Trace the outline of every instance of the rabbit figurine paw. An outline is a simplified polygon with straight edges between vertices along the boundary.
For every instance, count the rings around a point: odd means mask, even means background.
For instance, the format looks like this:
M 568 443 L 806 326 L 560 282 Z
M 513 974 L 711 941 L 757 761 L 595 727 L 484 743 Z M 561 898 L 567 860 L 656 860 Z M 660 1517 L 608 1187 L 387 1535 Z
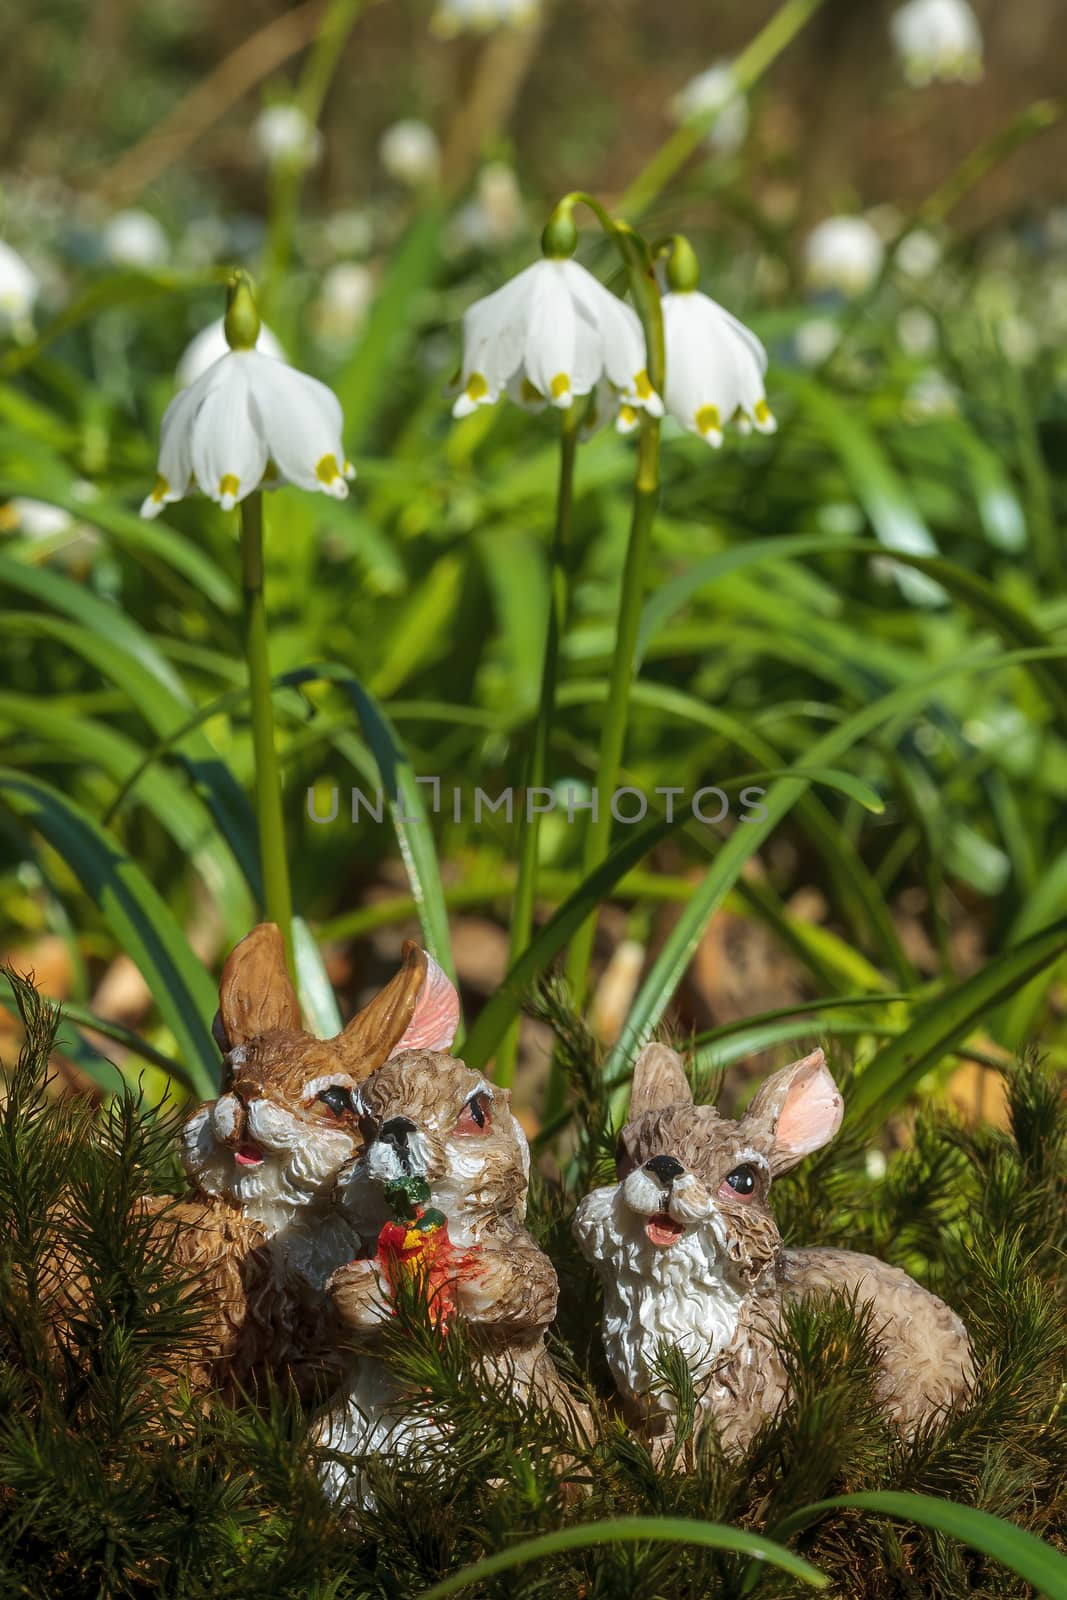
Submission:
M 396 1288 L 403 1276 L 416 1279 L 426 1290 L 429 1315 L 443 1329 L 455 1315 L 470 1325 L 487 1365 L 521 1394 L 528 1394 L 573 1419 L 583 1414 L 564 1387 L 545 1348 L 544 1335 L 555 1314 L 558 1286 L 553 1267 L 523 1226 L 530 1159 L 525 1137 L 510 1109 L 510 1097 L 443 1050 L 450 1037 L 436 1046 L 395 1055 L 360 1085 L 357 1098 L 364 1149 L 338 1176 L 338 1203 L 363 1244 L 363 1254 L 376 1253 L 375 1274 Z M 356 1351 L 344 1399 L 323 1416 L 318 1437 L 331 1453 L 324 1474 L 327 1490 L 339 1502 L 368 1503 L 361 1473 L 345 1466 L 345 1459 L 377 1450 L 410 1454 L 438 1431 L 422 1416 L 415 1419 L 382 1360 L 375 1358 L 373 1330 L 357 1327 L 345 1301 L 347 1267 L 330 1280 L 338 1316 L 356 1337 Z M 357 1315 L 365 1316 L 362 1299 L 356 1299 Z

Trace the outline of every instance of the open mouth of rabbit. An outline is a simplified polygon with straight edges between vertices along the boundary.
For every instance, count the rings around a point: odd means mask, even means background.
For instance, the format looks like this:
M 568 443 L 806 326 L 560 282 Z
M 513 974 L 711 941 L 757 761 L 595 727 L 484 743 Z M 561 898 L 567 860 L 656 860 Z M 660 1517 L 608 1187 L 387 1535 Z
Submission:
M 684 1232 L 684 1225 L 665 1212 L 660 1212 L 648 1218 L 644 1230 L 650 1242 L 658 1248 L 665 1249 L 673 1245 Z
M 234 1151 L 235 1162 L 240 1166 L 247 1168 L 256 1168 L 262 1165 L 265 1159 L 265 1154 L 258 1144 L 251 1140 L 245 1140 Z

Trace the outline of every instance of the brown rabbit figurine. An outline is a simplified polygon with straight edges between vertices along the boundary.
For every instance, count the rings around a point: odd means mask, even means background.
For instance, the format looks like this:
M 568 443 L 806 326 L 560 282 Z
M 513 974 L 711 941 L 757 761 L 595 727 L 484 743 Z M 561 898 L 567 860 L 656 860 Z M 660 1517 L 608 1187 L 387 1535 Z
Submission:
M 629 1122 L 620 1136 L 617 1153 L 618 1184 L 595 1190 L 579 1204 L 574 1226 L 579 1245 L 600 1274 L 604 1289 L 603 1340 L 615 1381 L 634 1414 L 655 1435 L 670 1439 L 671 1399 L 656 1389 L 656 1349 L 664 1339 L 684 1351 L 696 1378 L 703 1414 L 715 1417 L 727 1448 L 742 1449 L 787 1397 L 786 1376 L 773 1339 L 783 1301 L 813 1292 L 847 1290 L 872 1306 L 874 1330 L 883 1352 L 879 1396 L 890 1418 L 904 1431 L 959 1401 L 973 1380 L 969 1335 L 955 1312 L 901 1271 L 865 1254 L 826 1248 L 785 1249 L 767 1201 L 772 1179 L 833 1138 L 842 1122 L 843 1101 L 819 1049 L 766 1080 L 739 1121 L 721 1119 L 711 1106 L 695 1106 L 680 1057 L 661 1044 L 651 1044 L 641 1053 L 634 1075 Z
M 384 1364 L 373 1356 L 382 1321 L 390 1315 L 390 1291 L 395 1259 L 378 1246 L 397 1228 L 387 1195 L 425 1180 L 420 1193 L 437 1218 L 435 1275 L 442 1279 L 438 1293 L 442 1316 L 455 1314 L 474 1326 L 480 1347 L 520 1393 L 531 1393 L 574 1418 L 582 1414 L 564 1388 L 544 1345 L 544 1334 L 555 1315 L 558 1285 L 554 1268 L 523 1226 L 530 1160 L 525 1135 L 510 1109 L 510 1095 L 450 1055 L 420 1049 L 397 1054 L 365 1080 L 356 1095 L 365 1141 L 363 1152 L 339 1175 L 341 1209 L 362 1239 L 362 1257 L 336 1270 L 328 1286 L 340 1319 L 359 1353 L 343 1403 L 331 1409 L 320 1427 L 320 1442 L 346 1457 L 374 1450 L 411 1450 L 428 1431 L 410 1418 Z M 359 1474 L 342 1460 L 329 1463 L 323 1477 L 333 1498 L 357 1502 L 364 1497 Z
M 404 946 L 402 969 L 334 1039 L 320 1040 L 301 1028 L 298 999 L 286 969 L 282 939 L 274 923 L 257 926 L 230 954 L 220 979 L 220 1005 L 213 1032 L 225 1052 L 223 1093 L 195 1110 L 183 1127 L 180 1156 L 195 1193 L 189 1200 L 166 1204 L 165 1225 L 173 1228 L 175 1264 L 202 1271 L 202 1296 L 210 1307 L 203 1360 L 189 1376 L 197 1388 L 247 1381 L 265 1368 L 291 1376 L 304 1393 L 310 1392 L 326 1347 L 336 1356 L 323 1291 L 327 1276 L 356 1249 L 356 1235 L 332 1202 L 335 1174 L 357 1149 L 359 1136 L 352 1096 L 359 1082 L 394 1051 L 437 1040 L 442 1024 L 449 1035 L 455 1026 L 455 994 L 440 968 L 410 941 Z

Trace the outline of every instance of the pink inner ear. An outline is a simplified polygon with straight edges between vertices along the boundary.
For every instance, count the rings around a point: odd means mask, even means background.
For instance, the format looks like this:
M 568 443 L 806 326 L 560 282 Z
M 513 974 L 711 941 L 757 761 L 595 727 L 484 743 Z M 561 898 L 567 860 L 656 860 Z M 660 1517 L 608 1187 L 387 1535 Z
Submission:
M 427 975 L 419 994 L 411 1021 L 401 1038 L 390 1053 L 391 1057 L 405 1051 L 419 1049 L 443 1051 L 451 1047 L 457 1031 L 460 1015 L 459 998 L 455 988 L 443 970 L 427 952 Z
M 820 1064 L 816 1069 L 798 1073 L 788 1092 L 778 1120 L 775 1136 L 775 1145 L 793 1154 L 802 1155 L 818 1149 L 832 1138 L 839 1128 L 843 1113 L 843 1103 L 840 1093 L 824 1064 Z

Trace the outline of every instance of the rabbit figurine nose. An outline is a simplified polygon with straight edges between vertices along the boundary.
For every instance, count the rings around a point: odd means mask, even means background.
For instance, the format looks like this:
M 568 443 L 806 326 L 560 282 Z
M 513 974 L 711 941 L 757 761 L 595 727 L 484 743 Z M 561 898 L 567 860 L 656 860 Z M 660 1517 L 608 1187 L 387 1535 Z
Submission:
M 416 1124 L 408 1118 L 401 1116 L 396 1116 L 383 1123 L 378 1133 L 379 1139 L 392 1145 L 401 1153 L 406 1152 L 408 1136 L 416 1130 Z
M 677 1178 L 682 1175 L 685 1169 L 681 1163 L 669 1155 L 661 1155 L 644 1162 L 645 1170 L 654 1174 L 663 1184 L 668 1186 Z

